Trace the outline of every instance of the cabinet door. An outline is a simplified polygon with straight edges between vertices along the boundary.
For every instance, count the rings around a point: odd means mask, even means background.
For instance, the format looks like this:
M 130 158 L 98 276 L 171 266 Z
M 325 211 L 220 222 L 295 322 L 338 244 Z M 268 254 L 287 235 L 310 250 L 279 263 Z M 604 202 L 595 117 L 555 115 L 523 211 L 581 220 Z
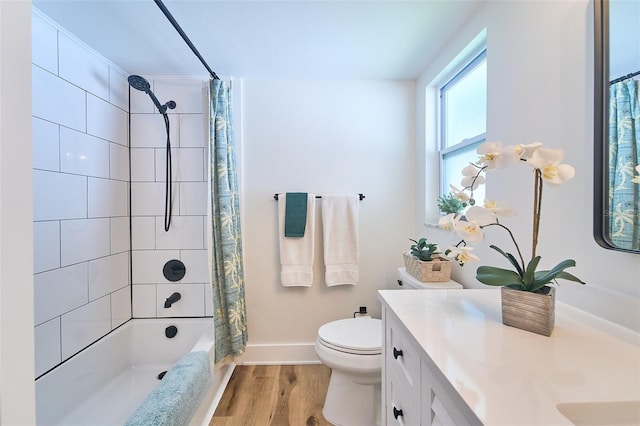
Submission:
M 423 425 L 432 425 L 461 426 L 473 424 L 464 416 L 462 406 L 466 407 L 465 403 L 457 393 L 455 395 L 447 391 L 431 369 L 430 364 L 423 359 L 421 361 L 421 396 L 422 400 L 421 404 L 422 410 L 421 416 Z

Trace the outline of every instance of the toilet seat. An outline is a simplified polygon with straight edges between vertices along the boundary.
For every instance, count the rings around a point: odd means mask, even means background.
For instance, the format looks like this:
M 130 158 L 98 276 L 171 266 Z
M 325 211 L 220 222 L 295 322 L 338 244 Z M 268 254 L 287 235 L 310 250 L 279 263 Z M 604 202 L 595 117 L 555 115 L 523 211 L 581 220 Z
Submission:
M 321 326 L 318 331 L 318 342 L 328 348 L 342 352 L 358 355 L 380 355 L 382 352 L 382 327 L 381 320 L 368 318 L 354 318 L 334 321 Z

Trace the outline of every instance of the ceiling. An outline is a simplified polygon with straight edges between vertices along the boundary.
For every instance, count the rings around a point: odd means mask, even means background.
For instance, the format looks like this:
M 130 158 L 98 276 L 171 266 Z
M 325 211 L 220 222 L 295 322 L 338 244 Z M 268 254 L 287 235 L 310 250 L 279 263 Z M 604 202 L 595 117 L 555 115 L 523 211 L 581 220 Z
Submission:
M 475 10 L 481 0 L 336 0 L 254 0 L 164 0 L 164 4 L 215 73 L 222 77 L 285 79 L 415 79 L 459 27 Z M 153 0 L 33 0 L 33 5 L 92 48 L 128 72 L 144 75 L 181 76 L 207 76 L 206 69 L 192 52 Z

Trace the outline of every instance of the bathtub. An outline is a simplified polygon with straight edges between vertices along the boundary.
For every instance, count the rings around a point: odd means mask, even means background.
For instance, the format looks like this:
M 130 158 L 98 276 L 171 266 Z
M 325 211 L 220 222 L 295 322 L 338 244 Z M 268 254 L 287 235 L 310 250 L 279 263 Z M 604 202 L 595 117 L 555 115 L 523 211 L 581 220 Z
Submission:
M 36 413 L 38 425 L 78 425 L 107 426 L 122 425 L 143 401 L 149 393 L 159 382 L 158 375 L 170 369 L 179 359 L 190 351 L 208 351 L 211 361 L 212 386 L 208 389 L 191 421 L 192 426 L 208 425 L 210 419 L 235 366 L 232 362 L 214 367 L 213 319 L 209 318 L 188 318 L 168 319 L 137 319 L 131 320 L 57 367 L 36 380 Z M 174 338 L 165 337 L 165 329 L 173 324 L 179 330 Z

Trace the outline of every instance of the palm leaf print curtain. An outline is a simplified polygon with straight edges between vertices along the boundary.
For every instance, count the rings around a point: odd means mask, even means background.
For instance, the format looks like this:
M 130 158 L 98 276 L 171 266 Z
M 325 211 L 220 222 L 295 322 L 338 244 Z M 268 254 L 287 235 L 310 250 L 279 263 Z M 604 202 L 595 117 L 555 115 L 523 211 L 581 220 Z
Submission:
M 640 249 L 640 185 L 633 183 L 635 168 L 640 162 L 640 105 L 639 98 L 640 80 L 627 80 L 610 85 L 609 149 L 609 225 L 612 243 L 619 248 L 630 249 Z
M 213 78 L 210 82 L 210 132 L 212 235 L 213 239 L 212 262 L 212 280 L 215 333 L 215 363 L 229 356 L 234 357 L 243 353 L 247 343 L 247 332 L 243 262 L 240 222 L 239 199 L 236 168 L 235 149 L 233 134 L 231 93 L 228 83 Z

